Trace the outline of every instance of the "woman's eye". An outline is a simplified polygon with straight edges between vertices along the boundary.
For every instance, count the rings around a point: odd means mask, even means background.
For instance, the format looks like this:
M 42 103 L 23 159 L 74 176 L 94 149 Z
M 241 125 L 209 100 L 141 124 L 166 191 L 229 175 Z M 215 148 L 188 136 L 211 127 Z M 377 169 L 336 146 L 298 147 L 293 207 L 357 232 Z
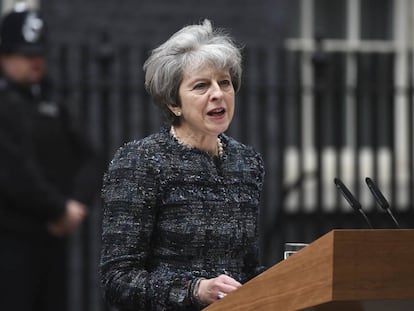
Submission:
M 196 83 L 198 84 L 194 85 L 194 89 L 197 90 L 198 89 L 202 89 L 206 87 L 206 83 Z
M 230 80 L 222 80 L 221 82 L 220 80 L 220 85 L 224 87 L 227 87 L 232 85 L 232 84 Z

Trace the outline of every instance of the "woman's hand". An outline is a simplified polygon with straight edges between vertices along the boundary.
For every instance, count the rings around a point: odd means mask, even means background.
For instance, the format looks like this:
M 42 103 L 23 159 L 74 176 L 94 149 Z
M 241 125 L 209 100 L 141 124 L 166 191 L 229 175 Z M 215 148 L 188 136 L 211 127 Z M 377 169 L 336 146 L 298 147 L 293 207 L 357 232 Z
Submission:
M 209 279 L 205 279 L 201 280 L 199 285 L 198 292 L 198 296 L 200 301 L 204 303 L 209 304 L 225 296 L 229 293 L 233 291 L 242 286 L 242 284 L 237 281 L 229 276 L 224 274 L 222 274 L 215 278 Z

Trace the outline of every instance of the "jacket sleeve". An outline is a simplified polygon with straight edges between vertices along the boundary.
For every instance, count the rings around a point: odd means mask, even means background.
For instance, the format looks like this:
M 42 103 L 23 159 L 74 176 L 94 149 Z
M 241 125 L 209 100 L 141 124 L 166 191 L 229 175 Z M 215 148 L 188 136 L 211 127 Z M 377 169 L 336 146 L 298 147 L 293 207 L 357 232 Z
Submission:
M 15 209 L 20 209 L 20 212 L 32 214 L 40 219 L 52 220 L 61 216 L 64 212 L 66 202 L 67 198 L 60 193 L 53 185 L 47 182 L 38 169 L 34 158 L 28 145 L 26 131 L 27 121 L 24 116 L 24 111 L 19 111 L 17 105 L 12 105 L 2 102 L 2 108 L 0 112 L 0 190 L 2 198 Z
M 86 137 L 74 128 L 69 119 L 69 115 L 63 106 L 61 110 L 63 121 L 66 128 L 68 138 L 76 151 L 76 156 L 79 157 L 78 161 L 80 165 L 77 170 L 74 179 L 72 198 L 77 200 L 87 205 L 91 206 L 94 200 L 97 196 L 102 185 L 102 180 L 104 168 L 104 160 L 102 156 Z
M 187 291 L 193 277 L 190 272 L 186 273 L 177 272 L 167 268 L 151 272 L 151 245 L 156 225 L 157 213 L 157 183 L 154 173 L 156 165 L 153 165 L 154 157 L 146 157 L 144 148 L 133 149 L 126 145 L 118 151 L 111 163 L 107 174 L 104 180 L 103 193 L 104 208 L 102 234 L 101 277 L 105 300 L 112 305 L 123 310 L 155 310 L 154 305 L 161 306 L 165 309 L 173 308 L 179 310 L 186 310 L 187 304 Z
M 243 283 L 247 282 L 258 275 L 265 271 L 267 267 L 261 264 L 260 247 L 259 245 L 260 237 L 259 231 L 260 205 L 263 189 L 265 171 L 264 168 L 264 162 L 262 156 L 254 151 L 253 150 L 254 156 L 253 156 L 256 174 L 255 176 L 254 183 L 257 188 L 258 197 L 257 202 L 260 204 L 257 206 L 258 212 L 258 216 L 256 221 L 255 232 L 255 242 L 251 249 L 248 250 L 243 260 L 244 265 L 243 270 L 246 276 L 246 278 L 241 282 Z

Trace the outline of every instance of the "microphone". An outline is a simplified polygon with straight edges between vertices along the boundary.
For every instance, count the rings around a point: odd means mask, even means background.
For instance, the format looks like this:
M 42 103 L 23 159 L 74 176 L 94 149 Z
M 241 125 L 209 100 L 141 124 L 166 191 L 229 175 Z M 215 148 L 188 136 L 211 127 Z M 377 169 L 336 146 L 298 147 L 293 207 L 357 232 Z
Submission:
M 339 178 L 334 178 L 334 182 L 336 186 L 339 191 L 344 197 L 348 202 L 353 209 L 358 212 L 361 213 L 369 227 L 370 228 L 372 229 L 373 227 L 371 223 L 365 213 L 362 209 L 361 205 L 342 182 Z
M 366 177 L 365 181 L 368 186 L 378 205 L 388 213 L 391 217 L 394 223 L 399 230 L 401 228 L 399 224 L 391 211 L 390 206 L 388 202 L 385 198 L 382 193 L 373 181 L 368 177 Z

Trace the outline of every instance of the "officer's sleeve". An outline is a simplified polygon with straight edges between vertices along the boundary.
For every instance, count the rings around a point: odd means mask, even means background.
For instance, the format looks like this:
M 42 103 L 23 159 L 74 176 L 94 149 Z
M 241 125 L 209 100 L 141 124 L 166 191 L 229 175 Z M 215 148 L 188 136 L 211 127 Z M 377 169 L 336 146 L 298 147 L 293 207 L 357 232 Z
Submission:
M 91 205 L 99 192 L 101 188 L 103 175 L 105 164 L 103 157 L 87 138 L 78 131 L 72 124 L 68 113 L 64 107 L 62 107 L 61 112 L 62 121 L 66 129 L 66 132 L 74 150 L 75 150 L 80 164 L 75 176 L 73 187 L 72 199 L 73 198 L 87 205 Z
M 0 112 L 0 193 L 3 202 L 7 202 L 14 209 L 19 209 L 23 212 L 31 213 L 40 219 L 51 220 L 55 219 L 63 215 L 67 198 L 58 191 L 52 184 L 48 183 L 39 170 L 29 148 L 27 148 L 27 138 L 26 131 L 27 121 L 24 116 L 24 112 L 18 110 L 18 107 L 2 102 Z

